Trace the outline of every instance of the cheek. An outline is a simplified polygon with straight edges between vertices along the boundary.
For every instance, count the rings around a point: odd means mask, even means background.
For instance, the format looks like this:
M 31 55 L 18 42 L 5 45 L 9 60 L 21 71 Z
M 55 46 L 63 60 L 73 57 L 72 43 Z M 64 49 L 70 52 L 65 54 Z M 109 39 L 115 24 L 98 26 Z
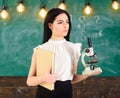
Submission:
M 55 31 L 59 31 L 63 29 L 62 28 L 61 26 L 55 26 L 54 29 Z

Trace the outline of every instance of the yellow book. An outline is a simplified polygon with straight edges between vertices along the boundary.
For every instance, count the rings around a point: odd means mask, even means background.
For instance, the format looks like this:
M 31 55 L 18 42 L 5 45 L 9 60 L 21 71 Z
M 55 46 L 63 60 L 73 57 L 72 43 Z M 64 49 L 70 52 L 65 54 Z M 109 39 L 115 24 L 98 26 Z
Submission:
M 41 75 L 45 74 L 47 72 L 52 68 L 52 73 L 53 75 L 54 63 L 54 53 L 51 52 L 47 50 L 41 48 L 37 48 L 36 50 L 37 56 L 36 61 L 37 59 L 37 74 L 38 76 Z M 40 85 L 50 90 L 54 90 L 54 83 L 49 83 L 43 82 L 45 83 L 41 83 Z

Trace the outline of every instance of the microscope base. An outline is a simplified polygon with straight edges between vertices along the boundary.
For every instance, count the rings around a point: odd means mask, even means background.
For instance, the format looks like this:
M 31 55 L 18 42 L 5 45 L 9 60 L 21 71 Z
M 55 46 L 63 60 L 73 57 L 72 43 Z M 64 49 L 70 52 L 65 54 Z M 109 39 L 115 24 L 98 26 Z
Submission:
M 82 73 L 83 74 L 89 74 L 94 75 L 94 73 L 96 73 L 98 71 L 102 72 L 102 69 L 100 67 L 96 68 L 93 70 L 92 71 L 90 67 L 86 67 Z

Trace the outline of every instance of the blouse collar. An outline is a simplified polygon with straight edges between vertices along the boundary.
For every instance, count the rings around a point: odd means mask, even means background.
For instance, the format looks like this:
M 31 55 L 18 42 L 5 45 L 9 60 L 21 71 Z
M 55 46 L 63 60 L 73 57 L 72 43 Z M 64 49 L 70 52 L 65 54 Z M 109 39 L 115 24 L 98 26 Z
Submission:
M 57 44 L 58 43 L 62 43 L 66 42 L 66 41 L 65 37 L 64 39 L 58 40 L 49 39 L 48 42 Z

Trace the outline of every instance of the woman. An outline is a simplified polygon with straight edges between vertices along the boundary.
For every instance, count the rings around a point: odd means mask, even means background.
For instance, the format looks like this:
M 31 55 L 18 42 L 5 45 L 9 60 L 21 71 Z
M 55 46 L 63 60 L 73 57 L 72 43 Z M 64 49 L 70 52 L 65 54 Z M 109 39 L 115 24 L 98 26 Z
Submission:
M 44 33 L 43 44 L 38 46 L 35 48 L 33 53 L 31 65 L 27 80 L 27 84 L 30 86 L 38 86 L 37 92 L 36 94 L 36 98 L 72 98 L 72 84 L 83 80 L 87 78 L 92 75 L 98 74 L 101 72 L 96 72 L 90 75 L 78 75 L 76 74 L 77 68 L 77 64 L 80 56 L 81 44 L 82 43 L 76 44 L 75 44 L 69 41 L 69 39 L 71 28 L 71 23 L 69 14 L 65 11 L 58 8 L 54 8 L 50 10 L 48 12 L 44 22 Z M 53 69 L 50 69 L 50 71 L 45 73 L 45 74 L 40 76 L 36 76 L 36 54 L 35 50 L 40 47 L 41 47 L 54 53 L 55 53 L 55 70 L 54 68 L 55 74 L 51 74 L 51 70 Z M 39 85 L 40 83 L 44 83 L 42 82 L 54 83 L 55 85 L 55 89 L 51 91 Z

